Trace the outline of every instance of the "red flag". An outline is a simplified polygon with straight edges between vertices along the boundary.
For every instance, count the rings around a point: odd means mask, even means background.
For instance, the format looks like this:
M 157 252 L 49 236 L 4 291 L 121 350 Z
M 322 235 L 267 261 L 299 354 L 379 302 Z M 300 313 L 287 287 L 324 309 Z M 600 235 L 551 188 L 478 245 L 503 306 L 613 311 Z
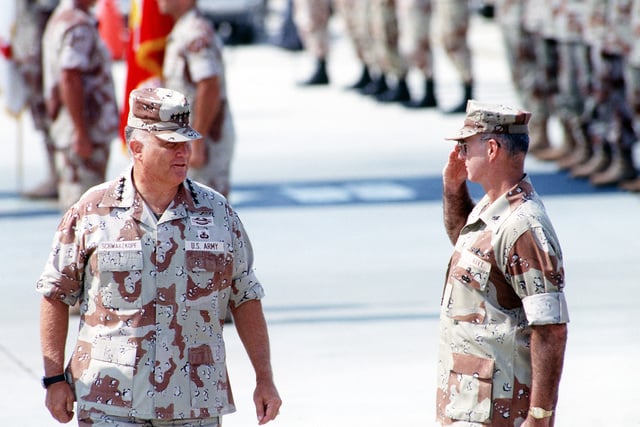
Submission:
M 162 66 L 167 36 L 173 25 L 173 20 L 170 16 L 160 14 L 156 0 L 132 0 L 129 21 L 129 29 L 130 33 L 127 54 L 127 72 L 124 101 L 120 121 L 120 134 L 124 142 L 124 128 L 126 124 L 129 111 L 128 98 L 130 91 L 138 88 L 148 86 L 158 86 L 154 81 L 162 77 Z
M 110 51 L 113 60 L 120 60 L 124 58 L 127 40 L 128 36 L 124 21 L 123 16 L 114 0 L 101 0 L 97 3 L 96 12 L 99 24 L 98 28 L 100 35 Z

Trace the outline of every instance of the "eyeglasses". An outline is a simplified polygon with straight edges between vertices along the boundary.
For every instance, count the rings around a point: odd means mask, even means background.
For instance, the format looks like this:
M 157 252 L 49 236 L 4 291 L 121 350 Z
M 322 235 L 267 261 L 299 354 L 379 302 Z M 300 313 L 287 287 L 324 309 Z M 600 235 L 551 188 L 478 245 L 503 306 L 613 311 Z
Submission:
M 469 141 L 459 140 L 457 144 L 459 148 L 459 153 L 464 156 L 467 156 L 468 152 L 468 149 Z M 481 142 L 486 142 L 492 139 L 495 141 L 498 147 L 502 147 L 501 146 L 500 142 L 499 142 L 493 138 L 489 137 L 482 137 L 478 140 Z

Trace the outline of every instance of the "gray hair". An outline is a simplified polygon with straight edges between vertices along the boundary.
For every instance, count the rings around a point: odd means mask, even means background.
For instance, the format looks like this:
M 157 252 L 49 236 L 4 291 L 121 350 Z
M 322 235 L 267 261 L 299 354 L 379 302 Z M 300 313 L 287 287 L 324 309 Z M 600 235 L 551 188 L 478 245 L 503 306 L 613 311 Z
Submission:
M 516 155 L 520 153 L 527 153 L 529 145 L 529 134 L 483 134 L 483 140 L 494 139 L 499 142 L 502 147 L 511 155 Z

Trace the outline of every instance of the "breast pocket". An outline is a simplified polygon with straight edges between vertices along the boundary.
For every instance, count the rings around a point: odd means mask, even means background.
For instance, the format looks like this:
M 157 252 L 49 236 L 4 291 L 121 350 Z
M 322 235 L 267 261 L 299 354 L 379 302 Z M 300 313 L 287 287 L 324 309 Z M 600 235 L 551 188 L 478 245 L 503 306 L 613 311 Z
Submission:
M 491 269 L 491 263 L 479 257 L 468 251 L 464 251 L 456 264 L 451 271 L 451 275 L 454 280 L 460 283 L 474 288 L 481 291 L 485 290 L 488 282 Z
M 209 303 L 212 295 L 231 286 L 231 282 L 233 270 L 233 257 L 230 252 L 226 251 L 226 244 L 223 240 L 216 242 L 187 242 L 187 249 L 185 257 L 185 262 L 188 276 L 187 289 L 187 297 L 188 305 L 192 306 L 203 305 L 210 305 Z
M 143 254 L 141 250 L 98 250 L 97 255 L 101 286 L 100 291 L 103 306 L 112 309 L 121 309 L 142 308 L 142 298 L 141 298 L 142 286 Z

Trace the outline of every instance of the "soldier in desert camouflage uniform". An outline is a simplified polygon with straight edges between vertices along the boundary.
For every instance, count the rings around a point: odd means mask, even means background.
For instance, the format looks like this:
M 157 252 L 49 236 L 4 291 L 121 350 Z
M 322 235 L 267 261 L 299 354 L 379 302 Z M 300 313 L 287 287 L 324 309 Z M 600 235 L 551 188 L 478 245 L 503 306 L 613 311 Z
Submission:
M 332 4 L 331 0 L 294 0 L 294 20 L 298 29 L 305 48 L 315 58 L 315 68 L 311 76 L 301 84 L 304 86 L 317 85 L 324 85 L 329 83 L 329 77 L 327 71 L 327 59 L 329 52 L 329 22 L 331 15 L 331 8 Z
M 43 295 L 41 310 L 41 338 L 45 369 L 46 406 L 58 422 L 69 422 L 73 416 L 73 401 L 77 399 L 77 416 L 80 427 L 103 426 L 168 425 L 218 427 L 221 416 L 235 410 L 227 372 L 223 328 L 225 316 L 229 310 L 255 370 L 256 384 L 254 398 L 259 424 L 275 419 L 281 403 L 272 378 L 267 329 L 260 301 L 264 294 L 262 286 L 254 274 L 252 246 L 240 220 L 225 198 L 213 190 L 187 178 L 190 143 L 201 136 L 189 126 L 189 105 L 183 94 L 163 88 L 134 90 L 130 95 L 130 112 L 125 133 L 133 164 L 116 179 L 92 188 L 66 212 L 56 232 L 51 253 L 36 288 Z M 68 306 L 80 301 L 80 326 L 75 347 L 65 371 L 65 340 L 68 324 Z
M 42 35 L 47 22 L 58 4 L 58 0 L 16 0 L 16 15 L 15 34 L 11 41 L 12 58 L 23 78 L 27 92 L 27 102 L 34 126 L 43 135 L 46 153 L 48 173 L 44 181 L 33 189 L 25 192 L 25 196 L 32 198 L 57 198 L 58 179 L 55 164 L 55 145 L 49 134 L 50 121 L 47 117 L 43 92 L 42 71 Z
M 627 101 L 632 113 L 633 124 L 636 135 L 640 135 L 640 0 L 632 0 L 631 25 L 632 43 L 631 50 L 627 56 L 627 61 L 625 67 L 625 81 L 626 85 Z M 640 192 L 640 178 L 622 181 L 619 186 L 623 189 L 635 192 Z
M 109 52 L 99 35 L 96 21 L 89 13 L 89 9 L 95 4 L 95 0 L 63 0 L 54 12 L 46 27 L 43 38 L 43 84 L 48 116 L 51 120 L 50 135 L 54 142 L 56 151 L 55 163 L 58 175 L 58 195 L 61 208 L 65 210 L 72 204 L 90 187 L 104 181 L 109 156 L 110 144 L 117 135 L 119 115 L 117 109 Z
M 372 0 L 370 7 L 370 18 L 371 34 L 373 42 L 373 49 L 376 63 L 381 70 L 379 78 L 375 85 L 365 89 L 365 93 L 375 96 L 378 101 L 385 102 L 409 102 L 411 97 L 407 83 L 408 63 L 401 53 L 399 44 L 400 32 L 397 9 L 397 0 Z M 395 85 L 387 85 L 391 80 Z
M 371 83 L 374 73 L 380 74 L 375 64 L 375 59 L 372 53 L 372 42 L 369 21 L 370 5 L 369 1 L 363 0 L 334 0 L 335 6 L 339 14 L 344 21 L 346 31 L 353 45 L 357 57 L 361 65 L 361 73 L 357 81 L 349 87 L 350 89 L 361 90 Z
M 632 149 L 637 137 L 633 127 L 632 116 L 626 96 L 624 68 L 626 57 L 631 50 L 632 41 L 631 26 L 631 0 L 591 0 L 591 15 L 590 19 L 592 43 L 591 45 L 594 70 L 593 77 L 593 105 L 590 111 L 589 131 L 594 153 L 587 162 L 572 168 L 572 175 L 576 177 L 588 177 L 592 184 L 598 186 L 616 185 L 623 181 L 635 179 L 637 175 L 633 162 Z
M 233 118 L 227 94 L 225 71 L 221 41 L 208 20 L 197 10 L 195 0 L 158 0 L 158 6 L 160 11 L 173 17 L 176 21 L 172 30 L 168 37 L 163 65 L 163 80 L 166 87 L 184 93 L 192 106 L 192 123 L 194 128 L 204 136 L 202 140 L 194 142 L 190 170 L 191 178 L 211 187 L 227 197 L 230 191 L 230 182 L 231 166 L 236 137 Z
M 398 13 L 400 20 L 400 32 L 403 37 L 409 40 L 409 50 L 406 55 L 410 67 L 418 70 L 421 74 L 423 85 L 423 94 L 421 99 L 404 103 L 405 106 L 412 108 L 428 108 L 437 106 L 434 83 L 434 61 L 433 46 L 431 34 L 432 28 L 433 4 L 432 0 L 399 0 L 398 7 Z
M 444 227 L 455 248 L 449 263 L 441 306 L 439 355 L 437 385 L 437 420 L 443 425 L 490 426 L 552 425 L 565 351 L 568 316 L 563 288 L 565 284 L 561 248 L 548 215 L 528 176 L 523 172 L 528 145 L 527 125 L 531 113 L 502 106 L 469 101 L 463 128 L 457 134 L 447 139 L 458 141 L 458 145 L 452 150 L 443 173 Z M 467 179 L 482 186 L 486 195 L 474 206 L 465 183 Z M 545 418 L 544 424 L 533 423 Z
M 463 96 L 461 102 L 446 112 L 454 114 L 459 113 L 464 113 L 467 103 L 473 96 L 473 81 L 472 58 L 471 52 L 467 38 L 471 15 L 469 0 L 438 0 L 436 6 L 436 10 L 440 24 L 441 33 L 440 37 L 447 54 L 460 76 L 462 82 Z

